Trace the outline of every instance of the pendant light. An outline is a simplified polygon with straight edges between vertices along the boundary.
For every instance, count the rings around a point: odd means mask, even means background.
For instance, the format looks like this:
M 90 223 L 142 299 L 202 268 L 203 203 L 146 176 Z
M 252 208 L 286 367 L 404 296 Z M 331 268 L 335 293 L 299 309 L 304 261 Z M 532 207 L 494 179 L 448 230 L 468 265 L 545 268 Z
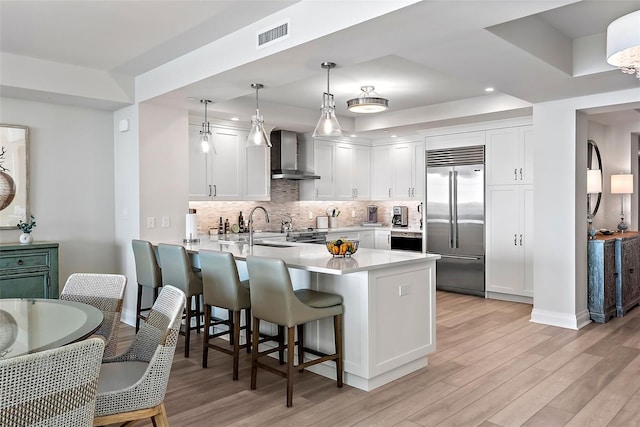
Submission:
M 347 107 L 349 111 L 357 113 L 364 113 L 366 114 L 382 112 L 388 110 L 388 99 L 379 97 L 374 93 L 374 86 L 362 86 L 361 89 L 362 92 L 359 97 L 347 101 Z
M 200 131 L 200 148 L 202 153 L 207 153 L 212 149 L 210 125 L 207 119 L 207 105 L 213 101 L 206 99 L 201 99 L 200 102 L 204 104 L 205 108 L 205 112 L 204 121 L 202 124 L 202 128 Z
M 260 115 L 258 101 L 258 91 L 264 87 L 264 85 L 259 83 L 254 83 L 250 86 L 256 90 L 256 112 L 251 121 L 251 128 L 247 140 L 247 146 L 261 146 L 272 147 L 269 136 L 266 133 L 264 127 L 264 122 L 262 116 Z
M 640 80 L 640 10 L 622 16 L 610 24 L 607 29 L 606 52 L 607 62 L 612 65 L 617 67 L 624 73 L 634 75 Z
M 329 80 L 329 74 L 331 69 L 336 67 L 336 64 L 332 62 L 325 62 L 320 65 L 321 67 L 327 70 L 327 89 L 325 93 L 323 93 L 323 103 L 321 109 L 321 116 L 313 133 L 313 137 L 324 136 L 341 136 L 342 134 L 338 121 L 335 114 L 335 103 L 333 94 L 330 93 Z

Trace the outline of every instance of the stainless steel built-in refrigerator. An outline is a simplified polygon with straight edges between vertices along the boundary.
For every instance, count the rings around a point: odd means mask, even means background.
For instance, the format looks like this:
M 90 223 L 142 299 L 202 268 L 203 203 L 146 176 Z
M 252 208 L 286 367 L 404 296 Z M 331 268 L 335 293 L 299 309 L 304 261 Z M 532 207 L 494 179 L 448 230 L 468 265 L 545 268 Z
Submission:
M 481 296 L 485 295 L 484 262 L 485 255 L 484 246 L 485 214 L 484 202 L 484 145 L 458 148 L 433 150 L 426 151 L 426 226 L 427 252 L 440 254 L 442 258 L 437 261 L 436 274 L 436 285 L 438 289 Z

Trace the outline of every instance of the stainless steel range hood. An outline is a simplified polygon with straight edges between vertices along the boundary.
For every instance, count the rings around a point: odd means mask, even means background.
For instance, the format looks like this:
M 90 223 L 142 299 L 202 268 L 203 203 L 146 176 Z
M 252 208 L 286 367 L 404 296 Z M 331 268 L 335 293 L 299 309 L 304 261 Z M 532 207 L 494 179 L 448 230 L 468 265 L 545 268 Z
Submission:
M 296 133 L 292 131 L 279 130 L 271 132 L 270 139 L 272 144 L 271 153 L 271 166 L 273 179 L 289 179 L 293 180 L 314 179 L 319 179 L 321 177 L 310 172 L 302 171 L 298 169 L 298 163 L 297 154 L 298 154 Z

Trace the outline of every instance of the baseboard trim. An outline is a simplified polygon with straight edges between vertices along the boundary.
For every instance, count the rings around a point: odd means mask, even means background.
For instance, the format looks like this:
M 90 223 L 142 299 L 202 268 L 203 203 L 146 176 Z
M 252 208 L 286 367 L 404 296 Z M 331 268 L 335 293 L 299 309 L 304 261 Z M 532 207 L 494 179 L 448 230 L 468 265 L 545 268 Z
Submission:
M 573 315 L 535 308 L 534 306 L 531 315 L 531 322 L 570 329 L 577 330 L 590 323 L 588 311 L 584 311 L 575 315 Z

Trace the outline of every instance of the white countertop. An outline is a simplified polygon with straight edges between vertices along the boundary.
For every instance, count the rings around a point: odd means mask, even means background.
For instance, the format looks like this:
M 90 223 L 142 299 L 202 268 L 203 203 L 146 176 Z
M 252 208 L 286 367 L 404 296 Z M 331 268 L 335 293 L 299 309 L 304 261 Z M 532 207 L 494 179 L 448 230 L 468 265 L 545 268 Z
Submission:
M 255 245 L 251 247 L 245 242 L 218 242 L 218 236 L 212 236 L 204 235 L 200 236 L 200 243 L 190 244 L 179 242 L 189 253 L 198 253 L 201 249 L 231 252 L 237 260 L 245 260 L 248 255 L 252 255 L 279 258 L 283 260 L 289 267 L 314 272 L 338 275 L 406 265 L 440 259 L 440 255 L 405 251 L 399 251 L 359 248 L 356 253 L 349 257 L 333 257 L 324 245 L 304 243 L 282 242 L 287 247 L 261 246 L 262 238 L 257 232 L 254 236 Z M 166 242 L 175 244 L 178 242 Z

